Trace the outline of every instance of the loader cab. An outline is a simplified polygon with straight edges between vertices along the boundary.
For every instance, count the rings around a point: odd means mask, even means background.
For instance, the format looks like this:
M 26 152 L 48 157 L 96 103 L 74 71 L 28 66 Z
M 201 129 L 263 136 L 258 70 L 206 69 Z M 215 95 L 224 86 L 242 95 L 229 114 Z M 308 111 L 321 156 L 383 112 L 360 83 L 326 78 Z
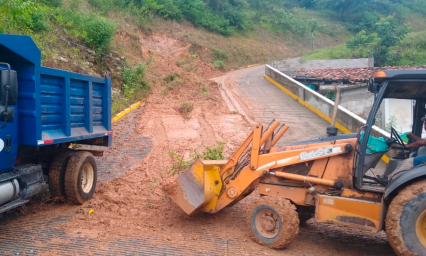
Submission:
M 410 132 L 421 138 L 424 127 L 422 119 L 426 114 L 426 70 L 384 70 L 376 72 L 368 84 L 368 90 L 375 95 L 375 100 L 365 126 L 358 131 L 358 149 L 355 154 L 354 179 L 355 186 L 361 190 L 375 192 L 384 192 L 390 183 L 382 183 L 373 179 L 378 175 L 385 177 L 392 177 L 392 174 L 403 160 L 407 159 L 415 150 L 411 150 L 405 147 L 407 140 L 400 137 L 402 133 Z M 362 138 L 377 137 L 386 132 L 374 126 L 386 111 L 393 108 L 403 113 L 408 118 L 412 117 L 413 125 L 407 131 L 400 127 L 391 127 L 393 122 L 387 123 L 387 127 L 390 132 L 385 141 L 388 147 L 386 151 L 371 152 L 370 140 Z M 395 102 L 404 102 L 405 109 L 399 108 L 395 105 Z M 418 175 L 426 175 L 426 167 L 418 171 Z M 386 165 L 381 159 L 388 162 Z

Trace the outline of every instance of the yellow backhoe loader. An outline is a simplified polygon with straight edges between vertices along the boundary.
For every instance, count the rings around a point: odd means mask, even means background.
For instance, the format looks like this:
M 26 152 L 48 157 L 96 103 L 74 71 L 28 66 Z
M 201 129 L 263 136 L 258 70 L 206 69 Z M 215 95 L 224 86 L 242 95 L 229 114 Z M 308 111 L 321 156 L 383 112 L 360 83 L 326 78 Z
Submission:
M 215 213 L 238 202 L 256 190 L 262 197 L 248 209 L 247 221 L 253 240 L 272 248 L 283 248 L 294 240 L 299 230 L 299 223 L 313 217 L 319 222 L 328 222 L 378 232 L 385 229 L 391 245 L 398 255 L 426 255 L 426 166 L 424 162 L 399 171 L 401 163 L 408 161 L 417 151 L 406 147 L 400 135 L 392 128 L 391 136 L 380 140 L 385 146 L 385 150 L 374 151 L 372 132 L 376 115 L 383 100 L 392 98 L 413 100 L 413 115 L 414 122 L 412 133 L 420 138 L 423 128 L 422 118 L 426 113 L 426 70 L 385 70 L 375 73 L 368 86 L 369 91 L 375 94 L 375 101 L 365 126 L 359 128 L 359 132 L 352 134 L 339 134 L 334 126 L 327 128 L 327 136 L 303 141 L 280 147 L 273 147 L 289 128 L 274 120 L 266 130 L 261 124 L 255 125 L 253 131 L 228 161 L 198 161 L 177 179 L 177 189 L 168 196 L 184 211 L 190 215 L 199 212 Z M 386 154 L 390 159 L 387 165 L 381 164 L 380 159 Z M 338 100 L 335 105 L 333 121 L 337 113 Z

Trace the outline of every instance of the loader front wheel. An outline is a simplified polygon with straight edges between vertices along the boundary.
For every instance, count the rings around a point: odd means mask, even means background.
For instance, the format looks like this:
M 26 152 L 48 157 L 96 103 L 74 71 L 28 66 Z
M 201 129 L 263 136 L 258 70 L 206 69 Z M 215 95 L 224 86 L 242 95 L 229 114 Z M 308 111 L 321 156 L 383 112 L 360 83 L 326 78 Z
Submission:
M 247 219 L 251 238 L 257 243 L 268 246 L 269 248 L 280 249 L 285 247 L 291 243 L 297 236 L 299 228 L 299 220 L 296 208 L 290 201 L 283 198 L 276 197 L 264 196 L 251 206 L 248 212 Z
M 391 245 L 397 255 L 426 255 L 426 180 L 422 180 L 414 183 L 401 190 L 398 194 L 392 201 L 388 209 L 386 217 L 386 231 L 390 245 Z
M 80 151 L 71 156 L 70 160 L 69 160 L 65 175 L 65 193 L 68 200 L 75 204 L 82 204 L 91 198 L 94 193 L 96 187 L 97 179 L 97 167 L 96 162 L 92 154 L 89 152 Z

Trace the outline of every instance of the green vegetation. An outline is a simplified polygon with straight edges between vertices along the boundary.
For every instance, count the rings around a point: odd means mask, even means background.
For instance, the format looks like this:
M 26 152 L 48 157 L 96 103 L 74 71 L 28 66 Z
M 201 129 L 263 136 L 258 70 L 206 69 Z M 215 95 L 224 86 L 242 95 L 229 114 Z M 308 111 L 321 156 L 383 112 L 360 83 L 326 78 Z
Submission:
M 225 65 L 223 61 L 221 60 L 216 60 L 213 64 L 214 67 L 216 68 L 220 68 L 224 69 L 225 67 Z
M 124 95 L 116 94 L 112 96 L 112 114 L 113 116 L 130 105 L 146 97 L 150 93 L 151 89 L 151 83 L 145 78 L 145 74 L 147 67 L 151 64 L 151 59 L 144 64 L 139 63 L 136 67 L 131 67 L 133 66 L 127 64 L 121 73 L 122 80 L 123 82 L 122 87 L 122 91 Z
M 196 35 L 206 32 L 199 29 L 179 35 L 179 29 L 175 29 L 176 37 L 192 43 L 191 56 L 175 64 L 184 68 L 185 72 L 198 72 L 194 64 L 188 64 L 195 61 L 198 57 L 208 60 L 215 68 L 236 67 L 240 65 L 267 61 L 283 57 L 282 55 L 268 53 L 270 48 L 278 47 L 281 53 L 288 51 L 286 58 L 307 49 L 335 45 L 353 37 L 344 45 L 322 50 L 316 50 L 304 55 L 303 60 L 363 57 L 375 57 L 377 66 L 394 65 L 426 65 L 426 0 L 300 0 L 110 0 L 0 0 L 0 33 L 31 35 L 42 52 L 42 62 L 46 65 L 78 72 L 101 75 L 108 67 L 106 59 L 121 46 L 114 45 L 113 39 L 117 32 L 123 32 L 130 22 L 135 27 L 143 28 L 148 34 L 160 19 L 164 24 L 189 23 L 215 33 Z M 115 65 L 113 86 L 121 91 L 113 95 L 113 114 L 148 94 L 150 87 L 145 75 L 149 63 L 133 65 Z M 164 79 L 165 93 L 180 83 L 179 76 L 175 74 Z M 259 44 L 249 44 L 252 38 L 259 38 L 268 50 L 261 49 Z M 207 95 L 207 87 L 201 87 L 202 93 Z M 87 53 L 95 51 L 95 59 Z M 211 48 L 211 52 L 202 49 Z
M 374 57 L 376 66 L 401 65 L 424 65 L 426 62 L 426 39 L 424 36 L 426 32 L 424 29 L 426 10 L 425 12 L 426 0 L 405 1 L 403 0 L 385 0 L 381 1 L 371 0 L 362 0 L 358 1 L 344 0 L 315 0 L 310 2 L 317 8 L 323 8 L 325 11 L 339 14 L 341 22 L 347 26 L 350 31 L 358 33 L 355 37 L 347 41 L 346 45 L 333 48 L 319 50 L 308 53 L 303 58 L 304 60 L 319 59 L 354 58 Z M 416 33 L 409 33 L 414 30 Z
M 96 15 L 92 13 L 80 13 L 65 9 L 59 8 L 55 10 L 54 16 L 56 20 L 59 24 L 63 26 L 65 33 L 70 34 L 77 39 L 81 39 L 91 48 L 100 53 L 104 53 L 108 50 L 110 43 L 113 38 L 115 33 L 116 25 L 112 22 L 106 18 Z
M 385 131 L 389 132 L 390 133 L 392 128 L 394 128 L 398 126 L 398 121 L 396 117 L 392 115 L 391 115 L 389 119 L 389 122 L 385 124 Z
M 224 159 L 223 152 L 225 144 L 225 142 L 219 142 L 217 147 L 206 147 L 205 151 L 202 151 L 202 156 L 204 160 L 222 160 Z
M 308 54 L 303 55 L 302 60 L 314 60 L 335 59 L 349 59 L 351 56 L 351 50 L 346 47 L 346 45 L 341 45 L 339 46 L 338 46 L 322 49 L 315 50 L 307 53 Z
M 166 96 L 168 92 L 168 91 L 173 90 L 176 86 L 180 84 L 181 80 L 180 79 L 179 74 L 175 73 L 171 73 L 164 77 L 163 80 L 163 84 L 166 88 L 165 89 L 162 93 L 163 96 Z
M 171 174 L 172 176 L 181 174 L 189 169 L 195 161 L 200 159 L 207 160 L 224 160 L 223 152 L 226 142 L 220 141 L 217 146 L 209 147 L 208 146 L 203 149 L 200 154 L 195 148 L 189 156 L 188 160 L 184 160 L 184 157 L 174 152 L 169 152 L 169 155 L 174 158 L 174 162 L 172 166 L 169 170 L 165 170 L 167 174 Z
M 208 94 L 209 89 L 204 85 L 206 84 L 201 83 L 200 88 L 203 95 L 203 96 L 207 96 Z
M 190 112 L 193 110 L 193 104 L 188 102 L 182 102 L 179 107 L 178 109 L 181 114 L 186 118 L 190 118 L 189 117 Z

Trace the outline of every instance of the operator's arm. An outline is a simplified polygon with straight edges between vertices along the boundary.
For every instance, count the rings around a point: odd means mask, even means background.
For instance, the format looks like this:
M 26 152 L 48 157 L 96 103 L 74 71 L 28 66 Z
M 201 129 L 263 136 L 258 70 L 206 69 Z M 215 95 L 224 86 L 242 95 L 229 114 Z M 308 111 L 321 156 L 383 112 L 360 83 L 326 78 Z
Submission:
M 420 140 L 421 140 L 423 139 L 419 137 L 410 132 L 411 133 L 407 133 L 407 137 L 410 137 L 416 142 Z
M 417 140 L 415 141 L 417 142 L 410 144 L 406 145 L 407 148 L 417 148 L 422 146 L 426 146 L 426 141 L 425 139 L 421 139 L 421 138 Z

